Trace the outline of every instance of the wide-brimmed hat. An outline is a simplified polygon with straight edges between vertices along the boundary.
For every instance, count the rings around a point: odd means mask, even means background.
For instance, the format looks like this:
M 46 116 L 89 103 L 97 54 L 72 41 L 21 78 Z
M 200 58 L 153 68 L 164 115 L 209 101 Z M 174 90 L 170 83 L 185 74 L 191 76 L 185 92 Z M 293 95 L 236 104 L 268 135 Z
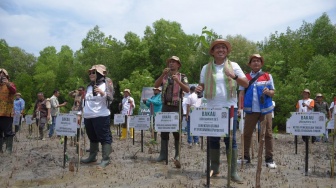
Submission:
M 227 47 L 228 53 L 230 53 L 232 49 L 231 44 L 227 41 L 223 39 L 217 39 L 213 41 L 210 46 L 209 50 L 209 54 L 212 55 L 211 52 L 214 46 L 218 44 L 223 44 Z
M 15 96 L 19 95 L 22 96 L 21 93 L 16 93 Z
M 318 93 L 317 92 L 316 97 L 322 97 L 324 96 L 320 93 Z
M 95 70 L 99 73 L 104 76 L 107 74 L 106 67 L 104 65 L 100 64 L 96 65 L 93 65 L 91 69 L 88 70 L 88 72 L 93 71 L 91 70 Z
M 179 57 L 175 56 L 172 56 L 166 60 L 167 65 L 167 67 L 170 61 L 170 60 L 174 60 L 177 61 L 181 66 L 181 62 L 179 58 Z
M 162 91 L 160 87 L 156 88 L 153 88 L 153 90 L 157 90 Z
M 264 64 L 264 58 L 259 54 L 254 54 L 250 56 L 249 59 L 249 63 L 247 64 L 250 64 L 253 58 L 259 58 L 260 59 L 262 64 Z
M 9 77 L 8 73 L 5 69 L 1 68 L 0 67 L 0 72 L 2 72 L 8 77 Z
M 310 90 L 309 89 L 305 89 L 302 91 L 310 94 Z
M 123 93 L 124 92 L 128 92 L 130 95 L 131 93 L 130 89 L 124 89 Z

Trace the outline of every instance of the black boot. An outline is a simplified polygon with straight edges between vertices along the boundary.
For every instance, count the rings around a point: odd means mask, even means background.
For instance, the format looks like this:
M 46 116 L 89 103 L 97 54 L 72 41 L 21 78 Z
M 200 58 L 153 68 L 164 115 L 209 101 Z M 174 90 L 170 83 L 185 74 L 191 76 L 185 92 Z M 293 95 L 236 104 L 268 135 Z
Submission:
M 3 138 L 0 138 L 0 153 L 3 153 Z
M 210 168 L 211 172 L 210 173 L 210 177 L 215 176 L 215 177 L 219 175 L 219 171 L 220 159 L 220 150 L 218 149 L 210 149 Z
M 13 143 L 13 136 L 8 136 L 10 137 L 6 137 L 6 152 L 10 154 L 12 153 Z

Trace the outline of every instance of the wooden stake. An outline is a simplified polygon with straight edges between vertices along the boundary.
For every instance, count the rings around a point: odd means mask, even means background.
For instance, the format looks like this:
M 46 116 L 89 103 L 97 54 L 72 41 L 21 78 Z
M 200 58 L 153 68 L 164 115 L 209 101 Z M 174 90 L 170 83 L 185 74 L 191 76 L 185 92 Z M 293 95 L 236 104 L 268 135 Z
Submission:
M 260 176 L 262 168 L 261 165 L 262 167 L 262 163 L 263 147 L 265 139 L 265 137 L 266 125 L 261 125 L 261 135 L 259 144 L 258 155 L 257 171 L 256 176 L 256 188 L 260 188 L 261 187 L 260 182 Z

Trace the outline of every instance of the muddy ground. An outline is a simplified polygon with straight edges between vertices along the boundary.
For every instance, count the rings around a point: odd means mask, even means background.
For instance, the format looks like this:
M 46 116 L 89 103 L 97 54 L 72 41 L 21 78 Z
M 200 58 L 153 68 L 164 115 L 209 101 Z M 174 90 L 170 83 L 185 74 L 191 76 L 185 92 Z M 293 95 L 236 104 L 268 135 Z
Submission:
M 145 188 L 160 187 L 204 187 L 206 183 L 206 149 L 202 151 L 200 146 L 188 147 L 185 134 L 183 137 L 181 158 L 182 169 L 177 169 L 172 161 L 167 165 L 163 162 L 158 163 L 154 161 L 158 156 L 158 152 L 155 145 L 152 154 L 149 154 L 149 147 L 144 145 L 144 152 L 141 152 L 140 132 L 136 132 L 135 141 L 134 146 L 131 139 L 119 141 L 115 127 L 112 128 L 113 136 L 113 150 L 111 163 L 105 170 L 96 170 L 96 164 L 85 165 L 81 164 L 78 172 L 69 170 L 69 164 L 72 160 L 76 165 L 76 148 L 68 142 L 68 153 L 69 159 L 64 169 L 63 166 L 63 146 L 60 142 L 59 138 L 50 139 L 48 138 L 44 141 L 38 141 L 33 138 L 27 138 L 27 126 L 23 125 L 23 128 L 18 136 L 19 142 L 14 142 L 14 150 L 12 155 L 4 154 L 0 154 L 0 187 L 141 187 Z M 274 142 L 274 159 L 278 166 L 278 169 L 267 169 L 263 163 L 261 179 L 261 186 L 264 187 L 336 187 L 336 178 L 330 178 L 330 156 L 327 151 L 331 144 L 331 138 L 328 143 L 320 143 L 310 144 L 309 163 L 309 174 L 305 177 L 304 168 L 304 163 L 305 145 L 299 138 L 298 150 L 298 154 L 295 154 L 294 136 L 283 134 L 278 134 Z M 256 153 L 256 148 L 254 151 L 255 155 L 250 165 L 245 165 L 242 169 L 239 165 L 239 174 L 244 178 L 245 183 L 241 185 L 234 183 L 231 184 L 232 187 L 254 187 L 257 162 Z M 224 143 L 222 141 L 221 146 L 221 177 L 211 178 L 211 187 L 226 187 L 227 163 L 225 153 Z M 171 134 L 169 145 L 169 157 L 173 157 L 174 153 L 174 145 Z M 146 142 L 150 140 L 150 133 L 146 131 L 144 140 Z M 88 140 L 86 137 L 86 148 L 88 148 Z M 102 160 L 100 151 L 98 161 Z M 84 152 L 85 157 L 89 154 Z M 240 144 L 240 138 L 237 143 Z M 84 148 L 82 140 L 82 148 Z M 36 136 L 36 130 L 34 136 Z

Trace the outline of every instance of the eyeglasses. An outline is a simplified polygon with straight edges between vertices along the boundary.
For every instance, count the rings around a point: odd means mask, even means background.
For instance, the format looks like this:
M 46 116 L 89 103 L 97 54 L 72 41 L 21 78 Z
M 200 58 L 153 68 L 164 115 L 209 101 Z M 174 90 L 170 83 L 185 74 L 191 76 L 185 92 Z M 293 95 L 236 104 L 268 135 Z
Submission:
M 94 74 L 96 74 L 96 71 L 91 71 L 90 70 L 89 75 Z

